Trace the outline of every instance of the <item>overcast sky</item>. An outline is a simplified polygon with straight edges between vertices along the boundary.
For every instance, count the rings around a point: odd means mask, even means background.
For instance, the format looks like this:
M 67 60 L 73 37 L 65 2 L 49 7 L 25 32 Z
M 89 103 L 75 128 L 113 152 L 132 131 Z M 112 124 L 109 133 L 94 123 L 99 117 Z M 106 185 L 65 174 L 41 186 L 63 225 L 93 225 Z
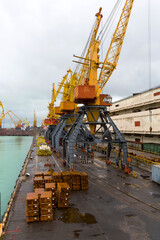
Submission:
M 32 125 L 34 110 L 35 109 L 39 124 L 42 120 L 42 117 L 48 114 L 48 110 L 47 106 L 51 99 L 53 81 L 58 84 L 69 68 L 74 69 L 75 63 L 72 62 L 73 58 L 73 54 L 80 55 L 85 45 L 94 22 L 96 13 L 101 6 L 102 8 L 103 17 L 102 26 L 106 20 L 117 0 L 54 0 L 0 0 L 0 99 L 3 103 L 5 111 L 11 110 L 17 114 L 21 119 L 29 118 Z M 150 1 L 151 9 L 151 54 L 152 58 L 151 65 L 151 87 L 155 87 L 159 85 L 160 73 L 160 61 L 159 57 L 160 47 L 160 35 L 159 31 L 160 27 L 160 13 L 159 15 L 160 4 L 160 0 L 135 0 L 119 61 L 117 67 L 102 93 L 108 93 L 112 96 L 114 101 L 132 95 L 133 92 L 138 92 L 149 89 L 148 46 L 148 4 Z M 104 45 L 103 50 L 104 57 L 107 50 Z M 115 29 L 115 27 L 111 31 L 112 35 Z M 110 42 L 111 36 L 106 41 Z

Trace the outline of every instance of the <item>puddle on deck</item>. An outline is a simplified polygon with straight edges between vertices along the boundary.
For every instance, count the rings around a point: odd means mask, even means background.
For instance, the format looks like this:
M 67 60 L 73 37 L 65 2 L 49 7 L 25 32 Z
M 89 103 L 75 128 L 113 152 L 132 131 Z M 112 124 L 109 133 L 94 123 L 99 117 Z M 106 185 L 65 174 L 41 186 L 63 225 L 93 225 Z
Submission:
M 74 235 L 75 238 L 79 238 L 80 234 L 81 231 L 82 233 L 82 230 L 75 230 L 73 231 Z
M 106 156 L 96 156 L 97 159 L 104 161 L 106 160 Z
M 132 217 L 135 217 L 136 215 L 130 212 L 125 212 L 125 216 L 130 217 L 128 218 Z
M 145 180 L 149 180 L 150 178 L 150 176 L 148 175 L 141 175 L 143 174 L 139 175 Z
M 63 211 L 62 216 L 57 220 L 63 221 L 65 223 L 80 223 L 93 224 L 97 223 L 97 222 L 94 216 L 88 213 L 81 213 L 78 208 L 76 208 L 70 207 L 72 208 L 67 208 Z
M 133 188 L 139 189 L 142 188 L 138 185 L 126 182 L 124 183 L 123 184 L 123 185 L 132 187 Z
M 156 198 L 160 198 L 160 194 L 156 193 L 150 192 L 151 196 L 155 197 Z

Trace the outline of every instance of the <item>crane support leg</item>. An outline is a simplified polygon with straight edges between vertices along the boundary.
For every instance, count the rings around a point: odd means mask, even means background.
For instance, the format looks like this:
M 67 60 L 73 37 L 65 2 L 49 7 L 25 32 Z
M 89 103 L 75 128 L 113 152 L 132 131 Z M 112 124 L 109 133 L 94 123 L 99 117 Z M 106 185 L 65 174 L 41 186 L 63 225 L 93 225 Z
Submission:
M 66 134 L 63 139 L 63 157 L 70 168 L 73 168 L 75 155 L 75 145 L 81 144 L 85 144 L 86 146 L 90 145 L 91 146 L 98 143 L 103 144 L 108 144 L 107 155 L 108 160 L 110 158 L 111 150 L 113 146 L 113 143 L 120 144 L 123 151 L 123 161 L 126 166 L 127 164 L 128 153 L 127 148 L 127 144 L 123 136 L 109 115 L 110 114 L 106 111 L 106 107 L 102 106 L 84 106 L 82 107 L 81 107 L 77 117 L 75 121 L 69 130 Z M 95 129 L 95 131 L 93 134 L 93 129 Z M 90 130 L 88 129 L 92 129 L 92 133 Z M 92 126 L 92 128 L 89 127 Z
M 59 129 L 60 129 L 62 122 L 63 124 L 64 119 L 62 117 L 59 121 L 59 122 L 56 126 L 52 134 L 52 142 L 51 140 L 53 149 L 55 149 L 55 136 Z

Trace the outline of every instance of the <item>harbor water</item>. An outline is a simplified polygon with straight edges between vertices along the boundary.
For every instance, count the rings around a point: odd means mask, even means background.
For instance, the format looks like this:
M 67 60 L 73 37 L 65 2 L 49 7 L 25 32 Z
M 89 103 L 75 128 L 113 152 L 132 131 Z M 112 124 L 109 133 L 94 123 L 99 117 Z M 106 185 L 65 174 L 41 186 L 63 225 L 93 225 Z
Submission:
M 16 181 L 21 170 L 28 152 L 32 143 L 33 137 L 31 136 L 0 136 L 0 195 L 1 199 L 0 200 L 1 216 L 3 215 L 6 209 L 11 196 L 12 191 L 13 192 Z

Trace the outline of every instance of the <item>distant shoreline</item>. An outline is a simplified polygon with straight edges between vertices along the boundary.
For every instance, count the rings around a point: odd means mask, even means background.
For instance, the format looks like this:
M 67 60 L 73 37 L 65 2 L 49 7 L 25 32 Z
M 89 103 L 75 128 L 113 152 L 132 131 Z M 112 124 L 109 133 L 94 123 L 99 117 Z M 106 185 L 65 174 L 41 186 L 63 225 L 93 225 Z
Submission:
M 30 131 L 19 129 L 0 129 L 0 136 L 34 136 L 34 131 Z

